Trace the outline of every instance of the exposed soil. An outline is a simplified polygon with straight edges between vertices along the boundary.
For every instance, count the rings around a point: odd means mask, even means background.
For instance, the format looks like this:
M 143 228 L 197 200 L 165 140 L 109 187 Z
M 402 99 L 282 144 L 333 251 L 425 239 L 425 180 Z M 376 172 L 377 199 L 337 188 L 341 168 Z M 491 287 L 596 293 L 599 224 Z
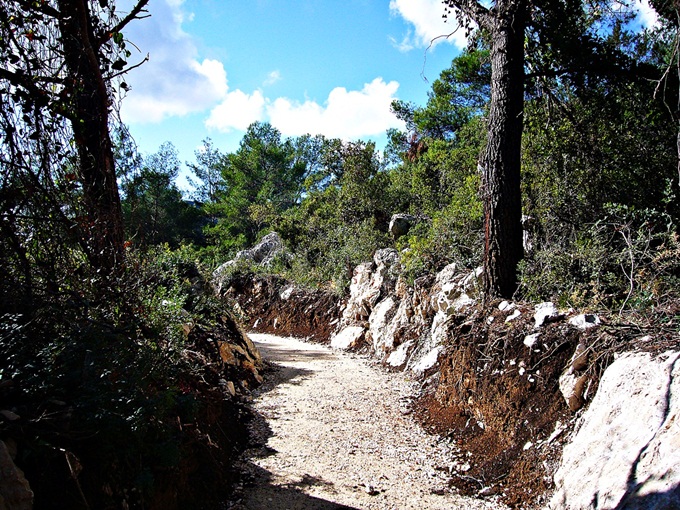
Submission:
M 230 508 L 253 510 L 281 508 L 294 509 L 503 509 L 493 498 L 479 499 L 460 496 L 448 483 L 451 473 L 467 470 L 468 458 L 459 454 L 454 441 L 425 433 L 412 417 L 410 402 L 417 387 L 400 373 L 389 373 L 376 364 L 356 355 L 333 352 L 326 347 L 296 340 L 265 335 L 251 335 L 272 367 L 254 401 L 254 409 L 261 416 L 250 423 L 255 442 L 246 467 L 251 481 L 242 489 L 240 500 Z
M 229 284 L 225 297 L 232 299 L 237 303 L 244 316 L 243 321 L 251 330 L 260 333 L 265 333 L 289 335 L 300 338 L 307 338 L 316 342 L 328 343 L 341 313 L 340 309 L 342 302 L 341 297 L 333 292 L 295 287 L 282 278 L 274 276 L 257 277 L 248 274 L 234 276 Z
M 516 321 L 505 323 L 506 314 L 495 309 L 493 323 L 487 323 L 488 314 L 478 310 L 461 318 L 452 330 L 436 384 L 418 403 L 418 416 L 428 430 L 455 438 L 464 450 L 470 453 L 470 469 L 464 474 L 453 473 L 451 484 L 465 494 L 500 494 L 504 502 L 514 508 L 530 508 L 545 502 L 546 494 L 553 488 L 552 478 L 561 454 L 560 436 L 549 439 L 560 423 L 564 425 L 573 418 L 558 387 L 559 376 L 569 362 L 579 339 L 578 333 L 563 322 L 544 326 L 535 345 L 528 348 L 522 341 L 533 331 L 533 320 L 526 311 Z

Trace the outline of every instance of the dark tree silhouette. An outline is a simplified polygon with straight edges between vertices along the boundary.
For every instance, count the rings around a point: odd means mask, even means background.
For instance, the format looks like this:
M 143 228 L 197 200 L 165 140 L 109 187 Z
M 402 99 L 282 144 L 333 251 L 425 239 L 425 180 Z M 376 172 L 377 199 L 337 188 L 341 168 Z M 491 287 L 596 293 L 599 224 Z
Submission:
M 65 0 L 41 1 L 15 0 L 3 2 L 0 7 L 0 93 L 4 112 L 3 121 L 4 140 L 2 159 L 4 174 L 41 183 L 44 191 L 49 187 L 45 183 L 62 182 L 67 178 L 78 186 L 82 204 L 82 212 L 65 214 L 63 219 L 72 222 L 70 230 L 76 230 L 80 243 L 91 265 L 105 273 L 111 273 L 122 260 L 124 241 L 123 224 L 109 126 L 114 98 L 112 82 L 127 71 L 130 52 L 126 50 L 122 31 L 132 20 L 142 17 L 148 0 L 139 0 L 126 15 L 120 16 L 111 1 Z

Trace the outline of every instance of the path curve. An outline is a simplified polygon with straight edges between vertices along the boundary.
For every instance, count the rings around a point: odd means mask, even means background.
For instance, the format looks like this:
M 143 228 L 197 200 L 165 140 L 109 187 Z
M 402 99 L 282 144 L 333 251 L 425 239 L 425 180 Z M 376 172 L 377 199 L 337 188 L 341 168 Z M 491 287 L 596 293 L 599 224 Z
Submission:
M 248 466 L 251 480 L 243 490 L 240 502 L 231 508 L 235 510 L 318 509 L 420 509 L 500 509 L 505 507 L 493 501 L 466 498 L 450 493 L 446 481 L 449 470 L 458 468 L 464 461 L 452 462 L 456 455 L 455 445 L 425 433 L 407 413 L 414 386 L 400 373 L 389 373 L 362 357 L 333 351 L 325 346 L 270 335 L 250 334 L 265 359 L 274 365 L 274 369 L 254 399 L 254 407 L 259 416 L 252 424 L 254 434 L 259 437 L 259 446 L 250 451 Z

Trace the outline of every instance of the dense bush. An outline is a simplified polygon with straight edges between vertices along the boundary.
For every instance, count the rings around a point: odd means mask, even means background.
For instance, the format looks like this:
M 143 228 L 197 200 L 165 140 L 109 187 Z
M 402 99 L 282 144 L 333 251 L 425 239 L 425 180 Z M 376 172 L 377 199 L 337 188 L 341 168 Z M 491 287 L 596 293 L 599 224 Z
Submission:
M 236 406 L 225 399 L 218 380 L 227 376 L 211 345 L 200 343 L 190 330 L 219 330 L 228 312 L 211 294 L 195 263 L 179 253 L 161 249 L 143 257 L 130 253 L 123 272 L 106 285 L 94 275 L 60 279 L 61 286 L 35 298 L 30 313 L 1 310 L 0 377 L 4 383 L 0 395 L 0 409 L 10 409 L 21 418 L 0 423 L 0 437 L 18 443 L 18 463 L 23 467 L 36 495 L 36 508 L 105 508 L 110 506 L 151 507 L 163 499 L 169 508 L 195 497 L 195 507 L 220 495 L 220 485 L 228 482 L 230 451 L 244 438 Z M 203 435 L 218 415 L 225 433 L 214 433 L 212 447 Z M 197 488 L 209 483 L 212 493 L 198 494 Z M 199 453 L 205 466 L 199 470 L 195 464 Z M 200 357 L 186 355 L 188 351 L 204 352 Z M 209 457 L 222 458 L 217 466 Z M 192 479 L 196 489 L 186 484 Z

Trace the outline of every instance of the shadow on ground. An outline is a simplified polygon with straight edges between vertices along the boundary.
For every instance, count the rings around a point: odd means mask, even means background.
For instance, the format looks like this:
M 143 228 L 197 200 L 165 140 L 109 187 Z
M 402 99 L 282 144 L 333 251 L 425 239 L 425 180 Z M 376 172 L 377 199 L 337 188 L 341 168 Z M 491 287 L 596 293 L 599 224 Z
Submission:
M 301 510 L 358 510 L 353 507 L 343 505 L 305 494 L 305 489 L 322 486 L 329 492 L 333 493 L 333 484 L 320 478 L 305 474 L 296 482 L 279 485 L 274 482 L 274 474 L 252 463 L 252 459 L 265 458 L 278 452 L 266 444 L 273 433 L 267 419 L 276 418 L 276 409 L 268 416 L 252 409 L 248 426 L 250 434 L 250 444 L 243 457 L 241 465 L 242 481 L 231 502 L 226 505 L 229 510 L 271 510 L 278 509 Z M 327 359 L 333 354 L 321 351 L 307 351 L 288 348 L 284 343 L 269 344 L 255 341 L 264 361 L 264 383 L 255 391 L 256 395 L 275 390 L 280 384 L 299 384 L 314 372 L 310 370 L 288 366 L 281 363 Z
M 354 507 L 343 505 L 308 495 L 302 492 L 306 489 L 315 486 L 325 486 L 327 490 L 332 490 L 332 484 L 324 480 L 305 474 L 299 482 L 282 485 L 273 484 L 271 473 L 249 462 L 246 467 L 247 473 L 244 482 L 244 489 L 239 501 L 229 508 L 233 510 L 270 510 L 277 509 L 300 510 L 359 510 Z

